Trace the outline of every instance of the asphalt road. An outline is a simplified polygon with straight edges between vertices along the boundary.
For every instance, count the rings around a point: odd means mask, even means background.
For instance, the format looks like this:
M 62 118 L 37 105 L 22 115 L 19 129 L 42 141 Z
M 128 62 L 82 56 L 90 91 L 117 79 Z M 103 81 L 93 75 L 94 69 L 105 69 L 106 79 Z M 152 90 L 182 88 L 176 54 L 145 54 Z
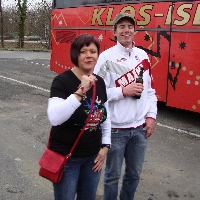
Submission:
M 52 80 L 57 74 L 49 70 L 49 64 L 50 52 L 28 52 L 0 51 L 0 130 L 1 138 L 0 142 L 1 148 L 0 158 L 1 162 L 0 180 L 0 200 L 26 199 L 35 200 L 53 200 L 53 195 L 52 184 L 48 181 L 38 176 L 38 161 L 43 153 L 48 136 L 50 127 L 46 114 L 47 102 L 49 95 L 49 91 Z M 200 114 L 166 107 L 159 104 L 159 108 L 156 129 L 154 134 L 149 140 L 149 145 L 147 150 L 145 162 L 140 183 L 136 195 L 135 200 L 200 200 L 200 118 Z M 103 194 L 103 172 L 102 174 L 97 193 L 97 199 L 99 200 Z

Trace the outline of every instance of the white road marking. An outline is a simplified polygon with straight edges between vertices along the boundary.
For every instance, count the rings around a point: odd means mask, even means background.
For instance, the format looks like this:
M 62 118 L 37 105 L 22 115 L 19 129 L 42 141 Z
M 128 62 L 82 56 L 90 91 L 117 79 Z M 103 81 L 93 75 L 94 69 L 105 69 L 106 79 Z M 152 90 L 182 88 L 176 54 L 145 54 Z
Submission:
M 44 88 L 33 85 L 20 81 L 18 81 L 18 80 L 7 77 L 2 76 L 0 75 L 1 78 L 16 82 L 27 86 L 30 87 L 40 90 L 47 92 L 50 92 L 50 90 L 44 89 Z
M 180 129 L 175 128 L 167 125 L 164 125 L 160 123 L 156 123 L 157 125 L 163 127 L 176 131 L 180 133 L 186 134 L 190 136 L 197 137 L 195 138 L 200 138 L 200 135 L 187 131 Z

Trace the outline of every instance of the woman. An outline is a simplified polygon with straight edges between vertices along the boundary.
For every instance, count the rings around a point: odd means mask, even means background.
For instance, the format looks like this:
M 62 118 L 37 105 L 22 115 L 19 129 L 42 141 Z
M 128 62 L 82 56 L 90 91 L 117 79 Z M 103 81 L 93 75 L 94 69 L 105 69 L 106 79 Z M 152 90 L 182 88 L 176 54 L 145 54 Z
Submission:
M 101 170 L 108 151 L 109 150 L 111 141 L 110 136 L 111 128 L 107 102 L 106 88 L 103 79 L 98 76 L 93 75 L 93 70 L 98 58 L 100 46 L 98 40 L 93 36 L 89 34 L 83 34 L 76 37 L 72 43 L 70 51 L 71 60 L 74 65 L 74 67 L 57 76 L 53 81 L 47 110 L 49 120 L 52 126 L 50 141 L 50 149 L 64 155 L 68 154 L 75 141 L 79 134 L 87 119 L 91 104 L 92 94 L 92 86 L 96 85 L 96 96 L 91 119 L 87 125 L 85 130 L 67 163 L 65 167 L 65 171 L 61 183 L 53 184 L 55 200 L 74 200 L 75 196 L 77 196 L 77 200 L 95 200 L 97 187 L 100 177 Z

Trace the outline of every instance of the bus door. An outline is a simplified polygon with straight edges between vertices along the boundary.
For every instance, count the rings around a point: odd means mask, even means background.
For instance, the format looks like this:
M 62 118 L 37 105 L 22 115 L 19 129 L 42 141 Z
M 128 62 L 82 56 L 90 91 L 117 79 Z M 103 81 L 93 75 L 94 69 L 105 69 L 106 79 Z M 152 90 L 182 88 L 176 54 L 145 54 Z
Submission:
M 199 60 L 200 51 L 200 3 L 195 2 L 185 3 L 175 3 L 174 8 L 172 19 L 172 29 L 171 38 L 170 57 L 169 64 L 168 81 L 167 105 L 173 107 L 189 110 L 191 111 L 200 112 L 200 58 Z

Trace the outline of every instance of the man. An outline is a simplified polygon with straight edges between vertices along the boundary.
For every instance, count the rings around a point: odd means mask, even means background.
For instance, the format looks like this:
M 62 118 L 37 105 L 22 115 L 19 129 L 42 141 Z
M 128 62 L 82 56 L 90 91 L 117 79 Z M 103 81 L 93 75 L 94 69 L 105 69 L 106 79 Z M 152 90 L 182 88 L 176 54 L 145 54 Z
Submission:
M 108 97 L 112 130 L 111 139 L 111 148 L 107 156 L 105 172 L 104 189 L 104 200 L 117 200 L 118 190 L 118 182 L 120 178 L 123 160 L 125 157 L 125 170 L 120 195 L 120 200 L 133 200 L 135 192 L 139 182 L 145 155 L 148 140 L 147 138 L 151 136 L 154 130 L 156 116 L 157 114 L 157 100 L 153 86 L 153 81 L 151 73 L 150 61 L 146 52 L 136 47 L 134 42 L 135 22 L 133 18 L 130 14 L 118 14 L 113 21 L 114 36 L 117 41 L 117 44 L 101 53 L 93 72 L 103 77 L 106 84 Z M 143 77 L 143 83 L 136 83 L 140 70 L 144 70 Z

